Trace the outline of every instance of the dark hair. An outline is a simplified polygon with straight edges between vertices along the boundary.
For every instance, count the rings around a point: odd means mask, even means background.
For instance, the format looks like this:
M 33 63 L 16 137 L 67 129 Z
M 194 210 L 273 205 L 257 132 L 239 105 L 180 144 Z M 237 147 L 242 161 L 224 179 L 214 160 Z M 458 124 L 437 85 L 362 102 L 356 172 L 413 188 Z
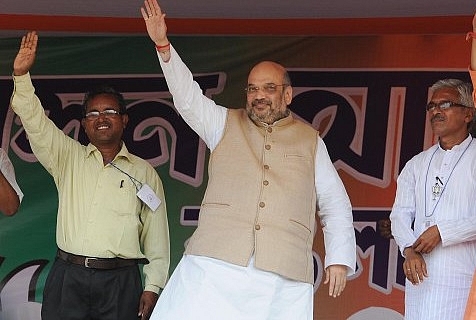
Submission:
M 114 88 L 108 85 L 101 85 L 87 92 L 84 97 L 83 104 L 82 112 L 84 117 L 86 113 L 87 107 L 92 99 L 99 95 L 109 95 L 113 97 L 117 102 L 119 106 L 119 111 L 122 115 L 126 113 L 126 104 L 122 94 L 114 89 Z

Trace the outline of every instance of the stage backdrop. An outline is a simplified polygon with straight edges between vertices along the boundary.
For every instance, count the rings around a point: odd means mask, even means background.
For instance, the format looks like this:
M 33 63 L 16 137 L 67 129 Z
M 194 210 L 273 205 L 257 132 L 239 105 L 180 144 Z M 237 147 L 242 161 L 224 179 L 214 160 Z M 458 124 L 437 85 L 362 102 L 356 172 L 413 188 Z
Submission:
M 428 99 L 428 88 L 438 79 L 451 77 L 469 80 L 467 69 L 470 48 L 463 34 L 449 35 L 407 35 L 336 37 L 233 37 L 183 36 L 171 37 L 171 41 L 191 69 L 206 95 L 227 107 L 236 108 L 244 105 L 247 72 L 259 60 L 276 60 L 288 68 L 294 87 L 294 99 L 290 107 L 295 115 L 319 129 L 352 201 L 358 260 L 356 274 L 350 279 L 343 295 L 335 300 L 327 295 L 328 287 L 322 284 L 324 252 L 321 231 L 317 234 L 315 244 L 315 319 L 403 319 L 404 276 L 401 270 L 402 259 L 394 242 L 379 235 L 376 222 L 387 217 L 394 200 L 396 178 L 406 161 L 432 143 L 433 139 L 426 120 L 425 105 Z M 207 164 L 209 153 L 204 144 L 175 111 L 152 44 L 147 37 L 58 37 L 44 38 L 40 36 L 37 61 L 31 72 L 36 91 L 51 119 L 70 136 L 87 144 L 87 139 L 80 125 L 81 103 L 85 91 L 97 83 L 109 83 L 125 94 L 130 119 L 124 139 L 130 151 L 147 160 L 156 168 L 164 183 L 171 237 L 171 273 L 178 263 L 187 240 L 195 229 L 200 202 L 207 182 Z M 38 319 L 44 283 L 56 252 L 55 233 L 57 194 L 53 181 L 32 153 L 20 121 L 8 107 L 12 89 L 12 64 L 20 39 L 0 39 L 0 146 L 8 151 L 16 169 L 18 181 L 25 194 L 20 211 L 11 219 L 0 215 L 0 318 L 4 320 Z

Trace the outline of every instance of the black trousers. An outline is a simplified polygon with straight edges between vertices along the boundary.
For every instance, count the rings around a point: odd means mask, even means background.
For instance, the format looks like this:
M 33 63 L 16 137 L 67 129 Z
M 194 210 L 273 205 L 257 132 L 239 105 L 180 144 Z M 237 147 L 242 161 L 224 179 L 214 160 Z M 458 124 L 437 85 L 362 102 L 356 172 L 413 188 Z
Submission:
M 143 291 L 140 272 L 138 265 L 110 270 L 104 270 L 90 269 L 83 266 L 72 264 L 56 258 L 45 284 L 41 314 L 43 320 L 130 320 L 137 319 L 140 298 Z

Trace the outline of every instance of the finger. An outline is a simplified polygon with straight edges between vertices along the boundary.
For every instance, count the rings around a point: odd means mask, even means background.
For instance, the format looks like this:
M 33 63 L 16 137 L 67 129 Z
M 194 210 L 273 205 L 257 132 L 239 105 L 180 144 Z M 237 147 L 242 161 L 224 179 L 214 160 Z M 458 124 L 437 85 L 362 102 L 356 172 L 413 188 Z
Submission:
M 336 282 L 334 277 L 331 277 L 329 287 L 329 296 L 337 297 L 336 296 L 337 289 L 336 286 Z
M 31 32 L 29 32 L 24 36 L 22 38 L 22 42 L 21 44 L 22 48 L 30 48 L 33 41 L 32 40 L 32 36 Z
M 326 274 L 324 284 L 327 284 L 329 281 L 330 280 L 329 271 L 330 270 L 326 269 Z
M 340 283 L 338 289 L 337 296 L 340 296 L 344 290 L 346 285 L 346 278 L 344 277 L 342 277 L 339 283 Z
M 152 14 L 153 10 L 148 0 L 145 0 L 144 3 L 145 9 L 146 7 L 147 17 L 150 17 Z
M 328 292 L 329 296 L 333 296 L 335 287 L 335 279 L 333 275 L 329 272 L 329 269 L 327 269 L 326 272 L 326 282 L 324 283 L 329 283 L 329 287 Z
M 423 264 L 422 267 L 422 271 L 424 276 L 427 277 L 428 277 L 428 272 L 426 266 L 426 264 Z
M 341 292 L 343 292 L 346 287 L 347 277 L 345 274 L 343 278 L 342 277 Z
M 33 45 L 36 47 L 38 40 L 38 35 L 35 31 L 33 34 Z
M 418 283 L 422 283 L 424 280 L 425 276 L 423 271 L 423 267 L 421 265 L 418 269 L 417 267 L 415 274 L 416 272 L 416 278 L 417 276 Z
M 412 284 L 416 284 L 415 283 L 412 270 L 410 267 L 406 267 L 405 271 L 404 271 L 407 278 Z
M 36 48 L 38 40 L 38 36 L 37 36 L 36 32 L 32 32 L 30 35 L 30 40 L 29 38 L 28 45 L 29 47 L 32 51 L 34 53 L 36 52 Z
M 424 244 L 419 244 L 415 249 L 416 252 L 421 253 L 425 253 L 426 247 Z
M 415 268 L 415 273 L 414 271 L 415 276 L 415 280 L 419 283 L 421 283 L 422 282 L 424 277 L 423 278 L 423 274 L 421 270 L 417 268 Z
M 416 252 L 421 253 L 427 253 L 428 247 L 428 245 L 426 243 L 422 242 L 420 242 L 418 246 L 415 249 Z
M 26 39 L 26 35 L 24 36 L 23 36 L 21 41 L 20 48 L 25 48 Z
M 140 9 L 143 19 L 146 20 L 148 19 L 148 15 L 143 7 L 140 8 Z
M 330 290 L 332 287 L 332 294 L 330 293 L 334 298 L 340 295 L 343 290 L 344 285 L 344 278 L 338 275 L 334 274 L 331 276 Z
M 34 32 L 29 32 L 27 33 L 27 37 L 26 41 L 27 40 L 26 42 L 29 43 L 33 42 L 34 34 Z
M 416 251 L 419 247 L 421 243 L 419 239 L 412 245 L 413 250 L 414 250 Z
M 160 16 L 162 14 L 160 6 L 159 6 L 157 1 L 155 0 L 153 0 L 152 3 L 152 7 L 155 13 Z

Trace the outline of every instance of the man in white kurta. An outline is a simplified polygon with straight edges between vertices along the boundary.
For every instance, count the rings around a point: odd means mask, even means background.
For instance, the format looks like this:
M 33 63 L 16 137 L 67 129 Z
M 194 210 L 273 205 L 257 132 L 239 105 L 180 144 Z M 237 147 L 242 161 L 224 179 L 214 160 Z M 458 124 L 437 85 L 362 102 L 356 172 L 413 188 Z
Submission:
M 14 168 L 12 163 L 8 157 L 7 153 L 2 149 L 0 147 L 0 212 L 2 212 L 6 215 L 10 216 L 16 213 L 23 198 L 23 194 L 16 180 Z
M 392 233 L 405 259 L 403 266 L 406 277 L 405 298 L 405 320 L 462 319 L 474 271 L 476 267 L 476 207 L 473 202 L 476 189 L 476 142 L 468 133 L 468 124 L 472 121 L 474 113 L 470 84 L 451 79 L 437 82 L 431 89 L 432 95 L 427 111 L 434 134 L 439 138 L 439 142 L 411 159 L 405 166 L 398 178 L 396 199 L 390 216 L 392 224 Z

